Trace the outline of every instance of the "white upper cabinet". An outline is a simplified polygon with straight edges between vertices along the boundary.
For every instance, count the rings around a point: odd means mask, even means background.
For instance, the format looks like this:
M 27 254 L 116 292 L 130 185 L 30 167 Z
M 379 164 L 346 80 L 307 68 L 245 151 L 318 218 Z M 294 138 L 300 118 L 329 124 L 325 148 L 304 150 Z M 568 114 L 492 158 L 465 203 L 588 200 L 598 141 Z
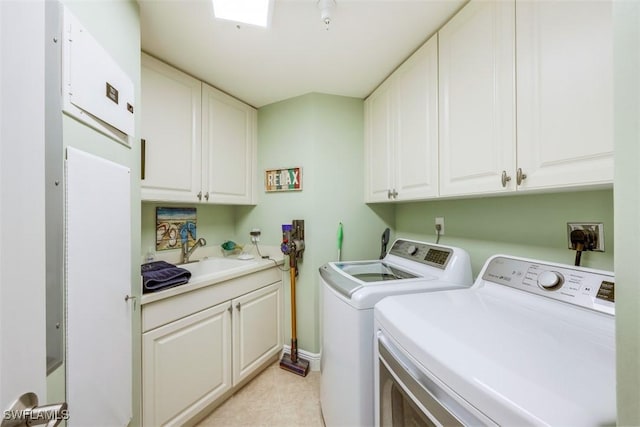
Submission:
M 143 200 L 154 200 L 195 202 L 201 185 L 201 124 L 201 85 L 199 81 L 143 53 L 141 76 L 141 123 L 143 143 L 143 174 L 141 194 Z
M 498 193 L 508 191 L 549 190 L 613 183 L 613 62 L 612 5 L 610 1 L 577 2 L 571 1 L 472 1 L 440 30 L 440 196 L 451 196 Z
M 142 92 L 143 178 L 141 184 L 141 200 L 152 200 L 195 203 L 244 204 L 253 204 L 255 195 L 257 140 L 257 114 L 254 108 L 143 53 L 142 58 Z
M 366 202 L 398 200 L 399 201 L 421 199 L 437 196 L 438 188 L 438 79 L 437 37 L 433 37 L 394 72 L 365 102 L 365 138 Z
M 391 85 L 389 80 L 380 86 L 365 102 L 365 192 L 366 202 L 386 201 L 390 200 L 393 185 L 392 176 L 392 162 L 391 94 Z
M 608 1 L 573 2 L 569 1 L 518 1 L 516 5 L 517 89 L 517 119 L 518 165 L 526 176 L 518 189 L 534 189 L 599 184 L 613 182 L 613 68 L 612 3 Z
M 394 90 L 396 106 L 395 131 L 395 187 L 398 200 L 410 200 L 438 196 L 438 53 L 437 36 L 434 36 L 426 43 L 395 72 L 394 83 Z
M 249 204 L 253 202 L 253 194 L 256 165 L 256 140 L 257 114 L 255 109 L 203 83 L 202 88 L 202 133 L 203 181 L 202 186 L 205 199 L 210 202 L 233 204 Z
M 507 191 L 515 187 L 508 181 L 515 167 L 515 115 L 514 48 L 515 42 L 514 13 L 514 3 L 507 1 L 471 1 L 439 31 L 440 112 L 440 195 L 459 195 Z

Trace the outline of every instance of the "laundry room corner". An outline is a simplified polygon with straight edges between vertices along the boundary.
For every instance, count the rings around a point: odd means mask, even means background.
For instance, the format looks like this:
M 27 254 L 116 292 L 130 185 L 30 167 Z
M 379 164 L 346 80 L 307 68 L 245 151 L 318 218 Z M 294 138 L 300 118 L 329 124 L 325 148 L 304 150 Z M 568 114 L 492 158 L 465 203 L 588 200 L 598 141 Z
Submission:
M 236 207 L 236 238 L 242 241 L 254 227 L 261 229 L 261 244 L 278 247 L 282 239 L 281 224 L 290 224 L 293 219 L 305 220 L 305 245 L 304 258 L 300 264 L 297 285 L 298 343 L 300 350 L 319 357 L 320 350 L 319 299 L 318 268 L 328 261 L 337 259 L 337 232 L 339 224 L 343 224 L 344 234 L 342 259 L 358 259 L 377 258 L 380 247 L 380 235 L 385 228 L 393 226 L 393 207 L 388 206 L 372 209 L 364 204 L 362 151 L 363 147 L 363 99 L 312 93 L 262 107 L 258 112 L 258 183 L 257 206 Z M 302 172 L 302 190 L 289 192 L 265 192 L 264 170 L 300 167 Z M 289 277 L 284 273 L 285 324 L 285 344 L 289 343 Z

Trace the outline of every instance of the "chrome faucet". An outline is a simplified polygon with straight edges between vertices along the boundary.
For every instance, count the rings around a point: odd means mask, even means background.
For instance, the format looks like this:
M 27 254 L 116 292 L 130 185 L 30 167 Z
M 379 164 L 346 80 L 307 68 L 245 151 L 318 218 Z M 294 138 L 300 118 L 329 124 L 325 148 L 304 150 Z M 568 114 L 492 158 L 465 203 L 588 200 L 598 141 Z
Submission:
M 206 240 L 203 238 L 199 238 L 189 250 L 188 245 L 188 241 L 183 244 L 182 247 L 182 253 L 181 251 L 182 257 L 181 264 L 185 264 L 191 262 L 189 259 L 192 254 L 198 247 L 207 245 L 206 244 Z

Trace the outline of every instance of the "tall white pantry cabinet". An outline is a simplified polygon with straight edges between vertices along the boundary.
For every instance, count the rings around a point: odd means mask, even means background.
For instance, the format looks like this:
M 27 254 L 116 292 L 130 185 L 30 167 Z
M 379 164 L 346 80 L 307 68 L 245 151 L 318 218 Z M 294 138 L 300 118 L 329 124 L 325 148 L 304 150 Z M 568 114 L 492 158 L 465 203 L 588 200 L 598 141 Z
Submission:
M 257 141 L 257 112 L 254 108 L 148 55 L 143 54 L 141 79 L 142 91 L 142 135 L 143 139 L 141 196 L 143 200 L 149 200 L 200 203 L 253 204 L 255 196 Z
M 424 193 L 417 198 L 454 197 L 507 193 L 518 191 L 551 191 L 570 188 L 596 188 L 613 183 L 613 59 L 612 2 L 607 0 L 590 2 L 498 1 L 472 0 L 438 31 L 438 94 L 433 96 L 438 104 L 437 146 L 438 194 Z M 367 202 L 395 200 L 393 186 L 388 198 L 383 191 L 384 162 L 369 153 L 382 153 L 382 140 L 396 138 L 395 143 L 403 144 L 417 133 L 403 135 L 399 142 L 393 128 L 394 106 L 389 92 L 395 73 L 366 100 L 365 115 L 365 182 Z M 417 160 L 432 142 L 423 139 L 415 151 Z M 422 170 L 432 170 L 432 163 L 423 161 Z M 394 158 L 387 153 L 386 160 Z

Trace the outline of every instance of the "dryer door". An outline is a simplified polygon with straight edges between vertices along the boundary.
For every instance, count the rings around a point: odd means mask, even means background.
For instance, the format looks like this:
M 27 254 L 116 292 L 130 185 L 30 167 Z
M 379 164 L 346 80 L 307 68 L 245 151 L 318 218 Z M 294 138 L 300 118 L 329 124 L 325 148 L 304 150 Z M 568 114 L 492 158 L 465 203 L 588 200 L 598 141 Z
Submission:
M 478 412 L 464 406 L 450 395 L 451 394 L 424 373 L 406 356 L 401 353 L 382 333 L 378 331 L 378 338 L 377 349 L 379 366 L 377 390 L 379 394 L 377 399 L 379 420 L 381 426 L 401 426 L 412 425 L 422 427 L 480 425 L 493 426 L 497 425 Z

